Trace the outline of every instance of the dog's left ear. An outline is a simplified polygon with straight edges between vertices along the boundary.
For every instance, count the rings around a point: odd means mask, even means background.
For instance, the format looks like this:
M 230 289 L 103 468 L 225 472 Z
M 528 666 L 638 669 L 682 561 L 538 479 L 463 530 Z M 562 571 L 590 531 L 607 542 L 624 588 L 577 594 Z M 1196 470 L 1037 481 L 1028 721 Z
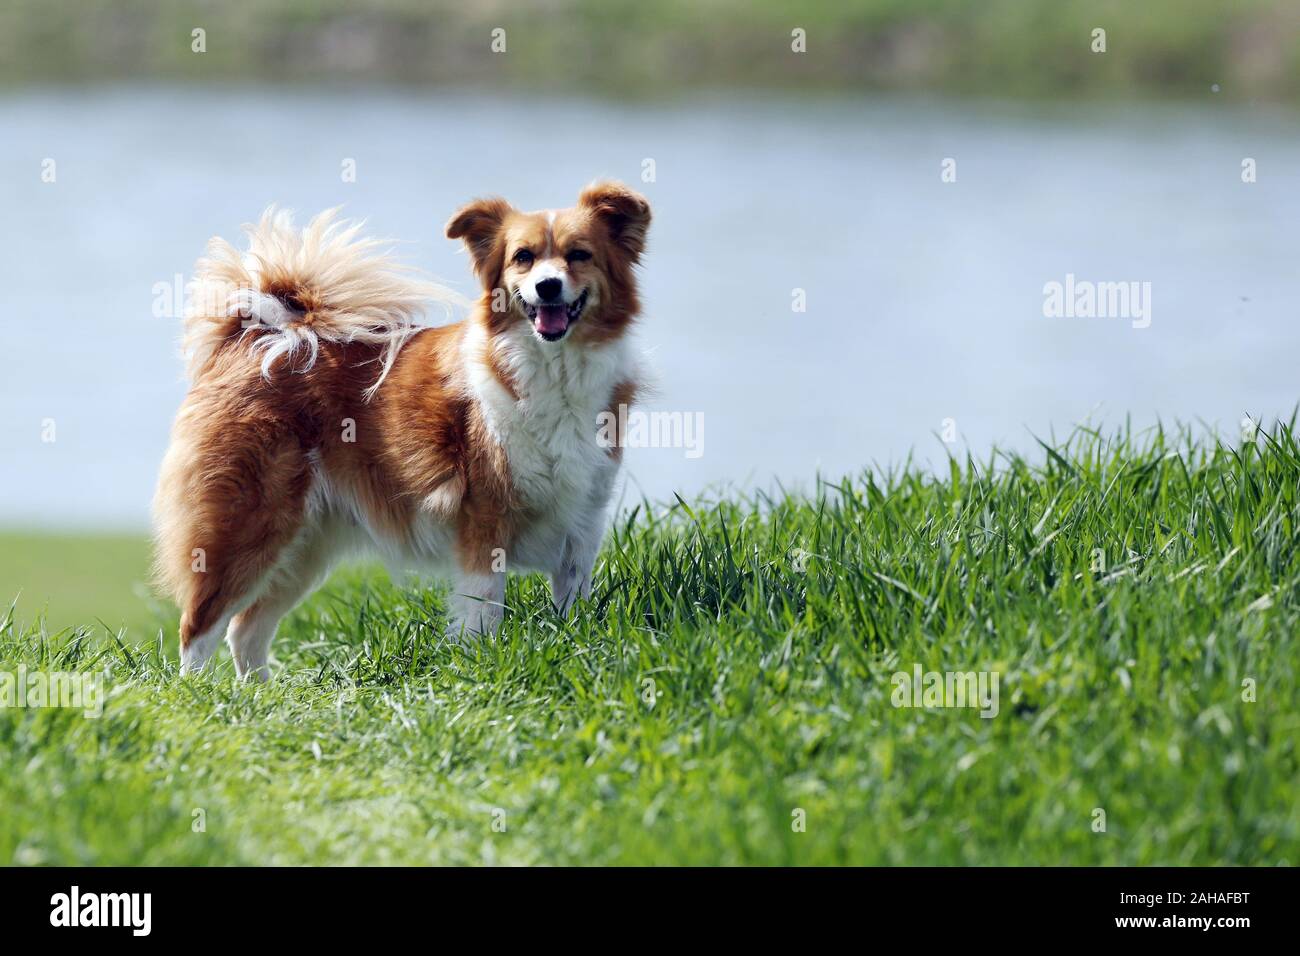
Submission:
M 650 206 L 645 198 L 621 183 L 608 181 L 595 183 L 583 190 L 579 198 L 579 205 L 590 209 L 596 217 L 604 223 L 613 242 L 623 249 L 633 263 L 638 261 L 644 249 L 646 235 L 651 218 Z
M 472 201 L 453 215 L 446 226 L 446 236 L 451 239 L 462 239 L 473 260 L 474 269 L 486 286 L 492 287 L 496 280 L 492 277 L 500 268 L 497 246 L 503 222 L 512 207 L 504 199 L 492 197 Z

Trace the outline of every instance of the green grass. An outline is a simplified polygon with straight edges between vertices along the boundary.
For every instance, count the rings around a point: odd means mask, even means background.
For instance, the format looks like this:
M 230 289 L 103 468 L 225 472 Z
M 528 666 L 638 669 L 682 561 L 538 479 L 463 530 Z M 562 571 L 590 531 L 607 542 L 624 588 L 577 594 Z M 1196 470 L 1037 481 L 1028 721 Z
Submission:
M 21 625 L 43 614 L 51 631 L 100 621 L 114 629 L 126 626 L 131 634 L 142 637 L 158 624 L 158 602 L 151 600 L 146 584 L 150 564 L 149 541 L 145 535 L 125 533 L 60 533 L 10 530 L 0 532 L 0 596 L 6 603 L 17 597 L 16 620 Z
M 0 712 L 0 863 L 213 863 L 1294 864 L 1300 861 L 1300 782 L 1298 693 L 1300 446 L 1287 425 L 1237 449 L 1164 432 L 1107 437 L 1082 429 L 1044 453 L 1041 465 L 1010 455 L 957 463 L 940 479 L 909 466 L 792 496 L 638 509 L 615 527 L 600 558 L 595 598 L 567 624 L 554 616 L 539 577 L 511 580 L 507 622 L 498 640 L 461 648 L 442 642 L 438 592 L 400 589 L 374 573 L 345 575 L 287 619 L 276 646 L 277 674 L 267 686 L 236 684 L 227 657 L 214 677 L 178 680 L 174 647 L 8 625 L 0 630 L 0 668 L 107 669 L 109 696 L 100 720 L 64 708 Z M 890 676 L 917 663 L 931 671 L 996 671 L 1001 682 L 999 715 L 892 707 Z M 1106 832 L 1094 832 L 1095 809 L 1105 810 Z M 791 828 L 796 809 L 807 815 L 803 833 Z
M 543 4 L 471 4 L 446 0 L 266 0 L 255 7 L 186 0 L 122 0 L 100 5 L 64 0 L 9 0 L 0 7 L 0 83 L 146 81 L 189 84 L 266 83 L 332 84 L 395 83 L 413 86 L 472 87 L 641 97 L 682 96 L 696 90 L 927 90 L 1001 98 L 1179 96 L 1209 100 L 1211 84 L 1219 84 L 1218 99 L 1246 102 L 1258 98 L 1293 100 L 1300 94 L 1300 32 L 1290 0 L 827 0 L 658 0 L 556 0 Z M 1106 29 L 1106 52 L 1093 52 L 1093 30 Z M 194 29 L 206 30 L 205 53 L 192 51 Z M 794 29 L 805 30 L 806 51 L 792 51 Z M 506 50 L 493 53 L 494 30 L 505 30 Z

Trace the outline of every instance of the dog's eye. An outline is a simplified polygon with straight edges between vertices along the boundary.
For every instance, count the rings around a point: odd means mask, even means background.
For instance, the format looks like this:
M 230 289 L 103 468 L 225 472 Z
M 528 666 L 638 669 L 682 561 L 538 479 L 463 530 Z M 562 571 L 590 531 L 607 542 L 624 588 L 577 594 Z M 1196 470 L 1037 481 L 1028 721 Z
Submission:
M 534 255 L 529 249 L 520 249 L 514 254 L 513 261 L 519 265 L 526 265 L 531 264 L 534 260 Z
M 573 249 L 566 256 L 566 261 L 570 263 L 585 261 L 591 260 L 592 256 L 590 252 L 580 249 Z

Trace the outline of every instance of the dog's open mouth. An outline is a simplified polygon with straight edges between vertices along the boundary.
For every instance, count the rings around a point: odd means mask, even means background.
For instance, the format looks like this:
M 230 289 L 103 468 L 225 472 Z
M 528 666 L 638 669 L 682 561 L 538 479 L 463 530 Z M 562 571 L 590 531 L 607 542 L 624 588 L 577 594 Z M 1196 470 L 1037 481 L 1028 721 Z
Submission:
M 535 306 L 524 303 L 524 309 L 527 316 L 533 324 L 535 331 L 546 341 L 557 341 L 565 335 L 572 324 L 577 321 L 587 302 L 588 294 L 585 289 L 582 294 L 572 303 L 567 306 L 563 303 L 546 303 Z

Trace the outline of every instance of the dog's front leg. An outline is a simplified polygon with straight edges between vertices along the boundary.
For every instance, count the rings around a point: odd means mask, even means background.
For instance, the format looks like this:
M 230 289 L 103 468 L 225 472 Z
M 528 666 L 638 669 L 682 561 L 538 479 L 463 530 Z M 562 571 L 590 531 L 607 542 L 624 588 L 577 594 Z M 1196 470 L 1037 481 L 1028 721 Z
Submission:
M 505 593 L 505 572 L 472 573 L 462 569 L 454 582 L 447 633 L 448 637 L 457 640 L 467 636 L 494 636 L 498 630 L 503 617 Z
M 589 496 L 585 515 L 567 535 L 551 577 L 553 602 L 562 615 L 566 615 L 578 597 L 585 599 L 590 597 L 595 563 L 604 534 L 608 504 L 619 467 L 618 457 L 612 456 L 597 475 Z
M 507 512 L 500 499 L 484 496 L 467 509 L 457 530 L 456 551 L 456 569 L 446 635 L 455 640 L 468 636 L 495 636 L 504 615 L 508 547 L 510 540 Z
M 551 574 L 551 585 L 554 604 L 562 615 L 567 615 L 577 597 L 588 598 L 591 594 L 593 572 L 601 538 L 600 532 L 567 536 L 558 562 Z

